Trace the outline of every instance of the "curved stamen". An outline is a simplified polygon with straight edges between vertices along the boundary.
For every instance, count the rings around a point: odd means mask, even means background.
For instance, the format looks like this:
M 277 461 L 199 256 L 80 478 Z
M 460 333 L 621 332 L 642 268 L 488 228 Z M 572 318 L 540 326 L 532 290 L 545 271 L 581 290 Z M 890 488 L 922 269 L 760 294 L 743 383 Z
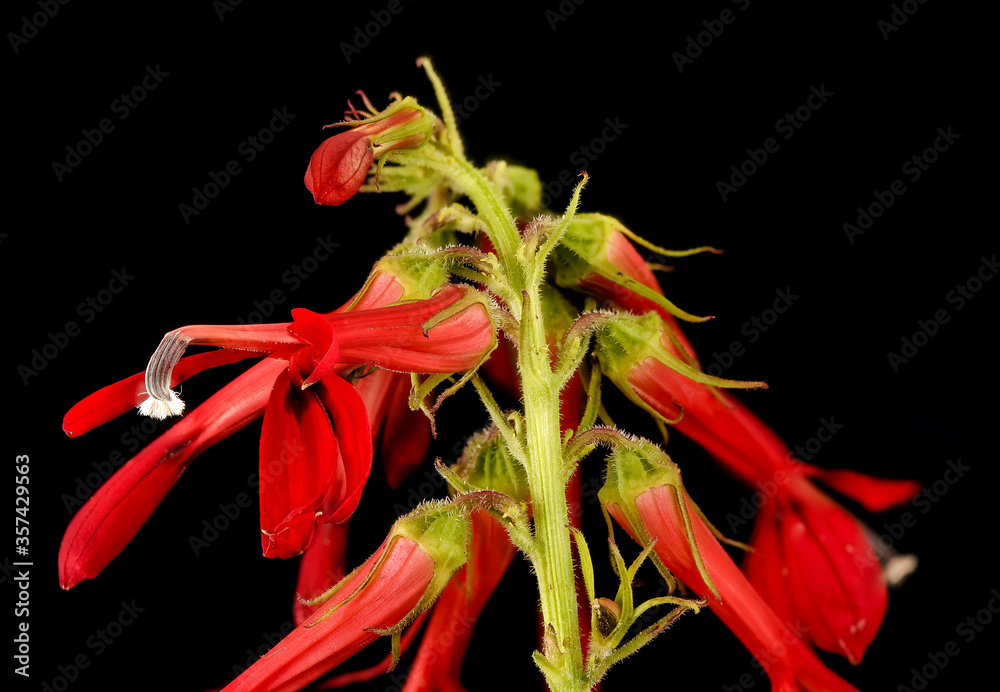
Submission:
M 278 324 L 246 325 L 197 325 L 180 328 L 165 335 L 148 363 L 145 374 L 145 387 L 149 397 L 139 405 L 139 413 L 159 420 L 182 414 L 185 404 L 171 388 L 173 370 L 184 354 L 189 345 L 196 344 L 259 352 L 263 355 L 279 352 L 292 352 L 304 344 L 288 331 L 288 323 Z
M 184 403 L 170 387 L 173 368 L 183 355 L 190 342 L 180 333 L 180 329 L 164 336 L 150 360 L 145 373 L 145 386 L 149 397 L 140 404 L 139 409 L 140 413 L 158 420 L 181 414 L 184 409 Z

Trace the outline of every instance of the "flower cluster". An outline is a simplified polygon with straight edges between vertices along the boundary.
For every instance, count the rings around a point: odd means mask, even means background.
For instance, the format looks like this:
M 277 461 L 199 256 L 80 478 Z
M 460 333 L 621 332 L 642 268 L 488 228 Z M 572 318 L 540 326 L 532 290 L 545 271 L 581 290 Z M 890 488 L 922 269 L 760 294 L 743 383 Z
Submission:
M 705 374 L 678 320 L 703 322 L 668 299 L 635 245 L 677 258 L 714 248 L 671 251 L 650 244 L 607 215 L 578 212 L 585 174 L 561 216 L 544 209 L 537 173 L 499 161 L 478 169 L 467 160 L 446 92 L 427 60 L 422 61 L 440 102 L 441 116 L 399 95 L 380 113 L 362 93 L 365 111 L 350 107 L 340 133 L 319 144 L 303 179 L 316 204 L 340 205 L 360 191 L 405 192 L 406 237 L 377 262 L 364 286 L 340 308 L 324 314 L 297 307 L 283 324 L 186 326 L 166 334 L 143 372 L 101 389 L 74 406 L 62 422 L 68 436 L 79 435 L 134 408 L 153 418 L 181 418 L 120 469 L 70 521 L 59 552 L 59 581 L 66 590 L 95 575 L 122 552 L 195 457 L 260 418 L 259 493 L 261 553 L 270 559 L 301 556 L 292 633 L 224 688 L 235 692 L 338 688 L 391 670 L 406 649 L 417 648 L 403 692 L 462 691 L 462 661 L 477 619 L 519 551 L 538 580 L 540 628 L 535 663 L 551 690 L 594 690 L 610 670 L 687 613 L 709 609 L 735 634 L 782 692 L 849 692 L 856 689 L 825 666 L 816 649 L 861 661 L 889 606 L 884 565 L 859 557 L 869 554 L 864 524 L 815 485 L 819 482 L 877 512 L 901 503 L 918 491 L 916 482 L 877 479 L 856 471 L 825 469 L 798 461 L 781 439 L 727 391 L 765 386 Z M 359 506 L 377 450 L 393 488 L 425 459 L 442 401 L 466 384 L 475 389 L 491 420 L 450 467 L 436 460 L 452 496 L 422 504 L 396 521 L 375 554 L 344 577 L 348 522 Z M 658 445 L 615 428 L 600 396 L 607 380 L 658 422 L 666 443 L 668 426 L 686 434 L 748 486 L 769 482 L 776 490 L 760 509 L 749 547 L 724 538 L 686 492 L 678 467 Z M 601 446 L 608 448 L 605 483 L 597 495 L 608 524 L 612 566 L 619 583 L 614 598 L 598 595 L 598 574 L 583 531 L 580 462 Z M 206 369 L 252 359 L 253 365 L 189 412 L 173 388 Z M 391 637 L 391 654 L 376 667 L 320 678 L 382 635 Z M 638 603 L 639 571 L 649 559 L 672 590 Z M 614 538 L 616 522 L 642 549 L 628 566 Z M 741 571 L 723 545 L 750 549 Z M 644 628 L 647 612 L 671 608 Z M 212 349 L 187 355 L 191 346 Z

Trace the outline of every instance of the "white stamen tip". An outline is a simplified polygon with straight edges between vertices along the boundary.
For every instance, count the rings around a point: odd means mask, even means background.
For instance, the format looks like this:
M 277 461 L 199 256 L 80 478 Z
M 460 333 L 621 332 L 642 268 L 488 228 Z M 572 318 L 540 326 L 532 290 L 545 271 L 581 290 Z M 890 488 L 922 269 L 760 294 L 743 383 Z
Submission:
M 185 405 L 183 401 L 172 391 L 170 391 L 170 399 L 165 401 L 150 396 L 139 405 L 139 410 L 140 414 L 148 416 L 157 420 L 162 420 L 168 417 L 179 415 L 183 412 Z
M 902 584 L 916 569 L 919 561 L 916 555 L 910 554 L 892 556 L 884 565 L 885 576 L 889 586 L 896 587 Z

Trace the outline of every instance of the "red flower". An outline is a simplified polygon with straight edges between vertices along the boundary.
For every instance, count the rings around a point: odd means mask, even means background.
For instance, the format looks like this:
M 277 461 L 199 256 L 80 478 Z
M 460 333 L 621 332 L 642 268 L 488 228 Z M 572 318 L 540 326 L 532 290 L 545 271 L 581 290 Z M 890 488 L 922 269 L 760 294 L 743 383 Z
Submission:
M 609 460 L 608 481 L 599 494 L 602 504 L 631 537 L 644 546 L 655 540 L 654 553 L 666 568 L 699 596 L 707 598 L 710 607 L 757 659 L 769 674 L 774 690 L 820 692 L 858 692 L 853 687 L 829 670 L 800 640 L 788 625 L 796 621 L 782 621 L 750 583 L 725 551 L 688 497 L 682 485 L 679 471 L 664 454 L 648 443 L 636 450 L 616 449 Z
M 302 688 L 384 634 L 399 636 L 400 631 L 433 603 L 466 559 L 465 548 L 469 522 L 463 517 L 453 514 L 445 507 L 428 507 L 398 521 L 389 536 L 376 553 L 329 592 L 313 614 L 225 688 L 222 692 L 291 692 Z
M 293 604 L 293 612 L 295 624 L 300 625 L 320 607 L 306 602 L 317 598 L 341 581 L 346 573 L 345 557 L 349 523 L 340 524 L 330 523 L 318 523 L 313 538 L 301 559 L 296 587 L 296 597 Z
M 802 619 L 808 629 L 807 638 L 821 648 L 843 654 L 855 664 L 860 661 L 884 618 L 887 601 L 885 577 L 879 561 L 859 559 L 869 546 L 862 525 L 848 512 L 815 488 L 809 479 L 816 478 L 875 512 L 909 500 L 920 488 L 915 481 L 877 479 L 855 471 L 822 469 L 800 462 L 777 435 L 728 393 L 692 379 L 683 366 L 698 369 L 696 354 L 668 309 L 644 293 L 650 289 L 661 294 L 654 275 L 633 246 L 613 226 L 605 228 L 608 261 L 620 272 L 613 281 L 596 269 L 581 278 L 578 285 L 635 314 L 659 315 L 659 356 L 609 356 L 601 359 L 610 378 L 633 400 L 700 444 L 749 487 L 774 487 L 774 495 L 755 529 L 752 543 L 758 550 L 746 559 L 748 574 L 761 592 L 774 599 L 772 606 L 784 620 Z M 793 585 L 797 590 L 795 599 L 780 597 Z M 797 547 L 793 552 L 789 542 L 794 534 Z M 645 288 L 643 296 L 628 288 Z M 657 318 L 646 318 L 651 326 Z
M 429 420 L 421 411 L 411 411 L 408 404 L 411 384 L 409 375 L 380 369 L 360 379 L 356 386 L 364 401 L 369 414 L 373 435 L 377 435 L 381 431 L 381 452 L 385 473 L 390 487 L 397 488 L 408 475 L 425 457 L 431 438 L 431 428 Z
M 403 692 L 460 692 L 465 689 L 461 683 L 461 670 L 465 655 L 472 637 L 476 621 L 516 553 L 508 538 L 506 530 L 484 511 L 476 510 L 471 515 L 472 549 L 470 563 L 461 570 L 445 589 L 430 615 L 421 643 L 409 672 Z
M 197 454 L 263 414 L 260 479 L 262 544 L 266 556 L 285 557 L 301 553 L 309 545 L 316 522 L 344 522 L 355 509 L 371 466 L 371 433 L 363 401 L 353 386 L 340 377 L 359 367 L 372 365 L 406 372 L 453 373 L 476 367 L 494 345 L 493 327 L 484 300 L 469 287 L 448 284 L 430 298 L 393 306 L 332 313 L 322 316 L 303 309 L 293 310 L 293 323 L 229 327 L 193 326 L 174 331 L 165 337 L 145 373 L 147 399 L 138 393 L 142 374 L 109 386 L 86 399 L 68 412 L 63 429 L 81 433 L 138 403 L 151 414 L 161 416 L 179 413 L 184 406 L 169 386 L 207 367 L 239 359 L 229 349 L 240 349 L 266 358 L 193 411 L 118 471 L 73 518 L 63 539 L 59 559 L 61 584 L 68 589 L 83 579 L 95 576 L 127 544 Z M 223 347 L 219 351 L 181 358 L 184 349 L 191 343 Z M 381 296 L 392 297 L 391 284 L 376 280 L 371 281 Z M 363 294 L 350 304 L 351 309 L 370 303 Z
M 361 187 L 374 160 L 393 150 L 415 148 L 429 138 L 432 125 L 430 116 L 409 97 L 394 103 L 383 112 L 376 114 L 374 108 L 362 92 L 362 97 L 369 111 L 358 111 L 352 107 L 345 121 L 336 125 L 350 126 L 348 130 L 325 140 L 313 154 L 304 178 L 305 185 L 312 194 L 316 203 L 326 205 L 339 205 L 354 195 Z M 358 121 L 358 115 L 368 116 Z

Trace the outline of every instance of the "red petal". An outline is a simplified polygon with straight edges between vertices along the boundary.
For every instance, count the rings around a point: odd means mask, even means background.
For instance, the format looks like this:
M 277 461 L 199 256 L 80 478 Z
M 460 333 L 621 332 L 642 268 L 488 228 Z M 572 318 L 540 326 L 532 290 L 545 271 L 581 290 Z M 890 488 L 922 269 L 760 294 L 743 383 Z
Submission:
M 265 412 L 260 445 L 260 487 L 261 539 L 265 557 L 288 557 L 299 554 L 309 545 L 315 524 L 315 514 L 322 504 L 328 487 L 336 481 L 339 464 L 337 441 L 329 416 L 311 389 L 304 391 L 290 383 L 287 370 L 277 376 Z
M 350 518 L 359 503 L 362 491 L 370 473 L 372 462 L 372 435 L 364 403 L 357 391 L 351 384 L 336 376 L 331 376 L 309 388 L 315 391 L 319 400 L 326 408 L 332 420 L 339 443 L 339 449 L 342 460 L 343 476 L 334 487 L 328 486 L 327 495 L 322 504 L 322 513 L 317 517 L 317 521 L 340 523 Z
M 325 315 L 327 317 L 339 313 L 372 309 L 385 306 L 399 301 L 405 292 L 404 288 L 397 278 L 390 273 L 382 271 L 373 271 L 362 288 L 358 293 L 338 309 Z
M 331 324 L 321 315 L 303 308 L 296 308 L 291 311 L 293 321 L 287 330 L 312 346 L 312 351 L 309 355 L 312 361 L 313 367 L 308 373 L 303 372 L 303 387 L 308 386 L 317 381 L 322 379 L 332 372 L 338 361 L 339 351 L 338 343 Z
M 387 481 L 391 488 L 397 488 L 405 479 L 425 458 L 431 440 L 431 429 L 429 421 L 422 411 L 412 411 L 408 405 L 410 386 L 409 375 L 381 371 L 391 377 L 393 387 L 389 394 L 387 402 L 386 422 L 382 431 L 381 450 Z
M 63 431 L 71 437 L 80 435 L 136 407 L 149 396 L 145 393 L 144 373 L 139 373 L 130 377 L 105 387 L 84 398 L 69 410 L 63 420 Z M 251 357 L 261 357 L 261 353 L 228 349 L 225 348 L 182 358 L 172 372 L 171 388 L 208 368 L 231 363 Z
M 435 605 L 424 636 L 408 675 L 406 692 L 433 692 L 447 690 L 465 690 L 460 681 L 462 664 L 474 630 L 475 623 L 516 553 L 507 536 L 506 530 L 484 511 L 476 511 L 471 514 L 473 534 L 470 563 L 462 568 L 448 585 Z
M 803 639 L 808 640 L 807 632 L 797 626 L 798 615 L 790 594 L 788 557 L 785 553 L 782 537 L 782 514 L 778 511 L 779 502 L 775 500 L 765 503 L 757 517 L 751 542 L 754 551 L 746 554 L 743 563 L 743 569 L 747 578 L 782 622 L 793 624 L 792 631 Z
M 789 563 L 789 579 L 790 593 L 797 611 L 809 629 L 809 636 L 819 648 L 844 655 L 854 664 L 860 662 L 883 621 L 887 605 L 887 587 L 880 561 L 869 551 L 869 542 L 857 520 L 841 507 L 810 487 L 812 497 L 799 495 L 798 512 L 787 512 L 783 518 L 784 547 Z
M 680 374 L 653 358 L 649 358 L 628 371 L 627 380 L 637 395 L 653 409 L 668 419 L 676 419 L 683 412 L 683 416 L 674 427 L 697 443 L 718 459 L 727 470 L 751 486 L 760 476 L 759 468 L 766 463 L 752 455 L 757 445 L 735 418 L 727 401 L 720 400 L 710 389 Z
M 475 366 L 494 345 L 495 332 L 485 304 L 474 303 L 433 327 L 425 335 L 421 325 L 462 298 L 467 288 L 449 284 L 430 299 L 372 310 L 338 313 L 330 317 L 341 348 L 341 360 L 345 362 L 370 363 L 389 370 L 424 373 L 449 373 L 467 370 Z
M 709 597 L 709 606 L 738 637 L 767 671 L 775 689 L 795 689 L 794 680 L 802 682 L 805 688 L 837 692 L 858 691 L 823 665 L 809 649 L 799 641 L 769 607 L 741 572 L 685 498 L 696 541 L 706 569 L 720 592 L 721 603 L 709 594 L 709 590 L 698 570 L 683 527 L 677 496 L 670 487 L 653 487 L 636 498 L 635 506 L 650 537 L 657 539 L 654 550 L 667 567 L 697 594 Z M 610 513 L 632 534 L 627 522 L 616 505 L 608 505 Z
M 302 603 L 299 599 L 308 600 L 315 599 L 340 582 L 346 575 L 345 558 L 348 524 L 337 524 L 328 523 L 317 525 L 311 542 L 300 563 L 296 591 L 296 598 L 293 605 L 295 625 L 301 624 L 321 606 Z
M 390 653 L 381 661 L 367 668 L 340 674 L 330 678 L 315 686 L 316 691 L 336 689 L 355 683 L 369 681 L 389 672 L 392 662 L 393 655 Z M 427 617 L 431 614 L 431 610 L 425 610 L 416 617 L 403 633 L 400 639 L 400 654 L 405 654 L 420 631 Z
M 340 590 L 304 623 L 279 642 L 271 652 L 258 660 L 225 688 L 222 692 L 296 692 L 379 637 L 372 629 L 386 629 L 398 624 L 420 601 L 434 573 L 434 561 L 414 540 L 398 537 L 390 544 L 385 544 L 348 579 Z M 344 602 L 374 570 L 374 575 L 352 600 Z M 383 552 L 387 552 L 384 561 L 377 563 Z
M 825 469 L 810 466 L 808 473 L 834 490 L 858 502 L 867 510 L 871 512 L 885 511 L 910 500 L 921 490 L 921 484 L 913 480 L 881 479 L 860 472 L 844 469 Z
M 74 516 L 63 538 L 59 554 L 60 583 L 65 590 L 85 579 L 95 577 L 127 544 L 182 474 L 191 460 L 208 447 L 246 425 L 262 414 L 272 381 L 286 363 L 275 359 L 265 359 L 218 392 L 183 418 L 114 474 Z
M 315 203 L 326 205 L 339 205 L 354 195 L 363 184 L 373 159 L 373 153 L 370 146 L 370 138 L 354 129 L 343 132 L 324 141 L 313 154 L 304 177 L 305 186 L 312 193 Z

